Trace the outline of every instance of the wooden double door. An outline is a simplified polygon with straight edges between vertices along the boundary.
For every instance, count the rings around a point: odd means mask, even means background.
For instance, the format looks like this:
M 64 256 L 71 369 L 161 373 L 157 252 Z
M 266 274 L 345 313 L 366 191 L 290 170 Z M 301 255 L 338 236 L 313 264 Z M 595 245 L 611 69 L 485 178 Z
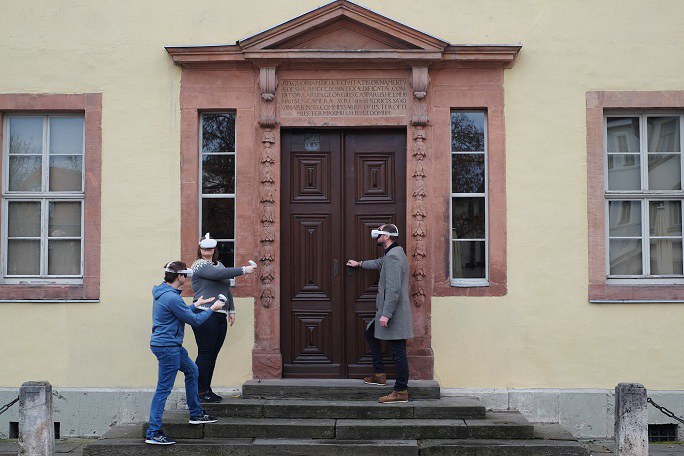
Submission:
M 337 378 L 360 378 L 372 371 L 370 352 L 364 337 L 365 326 L 375 317 L 378 272 L 345 267 L 347 259 L 366 259 L 380 257 L 382 249 L 370 235 L 372 230 L 385 223 L 396 223 L 401 235 L 400 241 L 405 241 L 406 209 L 406 133 L 402 130 L 283 130 L 281 140 L 282 173 L 281 228 L 281 345 L 284 377 Z M 393 375 L 393 365 L 384 346 L 388 374 Z

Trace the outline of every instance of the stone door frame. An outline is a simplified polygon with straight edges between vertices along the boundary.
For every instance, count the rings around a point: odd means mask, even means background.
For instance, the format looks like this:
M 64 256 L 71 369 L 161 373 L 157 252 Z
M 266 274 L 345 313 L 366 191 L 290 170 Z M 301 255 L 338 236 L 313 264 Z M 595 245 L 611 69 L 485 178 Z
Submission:
M 181 205 L 182 227 L 181 255 L 184 261 L 193 260 L 198 236 L 198 113 L 204 110 L 232 109 L 237 111 L 238 171 L 236 219 L 248 232 L 238 232 L 236 262 L 259 256 L 260 266 L 257 282 L 239 284 L 236 296 L 255 296 L 255 342 L 252 359 L 253 378 L 282 378 L 282 358 L 280 352 L 280 264 L 288 260 L 280 257 L 280 127 L 404 127 L 407 132 L 407 222 L 406 250 L 410 261 L 411 287 L 415 337 L 407 349 L 413 379 L 433 379 L 434 360 L 431 344 L 430 308 L 433 291 L 440 290 L 430 273 L 446 258 L 439 245 L 442 228 L 430 233 L 430 197 L 425 178 L 433 150 L 433 124 L 430 115 L 440 104 L 430 91 L 431 73 L 447 71 L 455 80 L 462 78 L 457 92 L 474 87 L 481 78 L 485 95 L 467 100 L 466 104 L 485 108 L 494 106 L 497 114 L 497 141 L 503 149 L 503 69 L 512 67 L 521 45 L 452 45 L 344 0 L 338 0 L 233 45 L 218 46 L 166 47 L 174 62 L 183 68 L 181 83 Z M 404 78 L 408 89 L 405 111 L 386 116 L 283 116 L 279 109 L 280 100 L 279 81 L 298 78 L 339 79 L 383 78 Z M 502 289 L 505 294 L 505 234 L 497 240 L 504 245 Z M 369 43 L 365 49 L 356 48 L 358 42 Z M 458 71 L 471 72 L 465 77 L 459 76 Z M 499 164 L 505 174 L 505 163 L 502 158 Z M 501 293 L 501 283 L 497 283 L 496 293 Z

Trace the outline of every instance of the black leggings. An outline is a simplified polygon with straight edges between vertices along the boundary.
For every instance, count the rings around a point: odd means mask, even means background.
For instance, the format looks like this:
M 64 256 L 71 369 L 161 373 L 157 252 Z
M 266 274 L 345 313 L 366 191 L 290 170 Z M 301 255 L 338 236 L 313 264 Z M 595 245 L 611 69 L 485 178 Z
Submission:
M 211 391 L 211 383 L 218 354 L 225 340 L 227 332 L 227 314 L 219 313 L 214 312 L 208 320 L 198 327 L 193 327 L 193 330 L 198 348 L 198 355 L 196 359 L 196 364 L 199 370 L 198 387 L 198 391 L 202 393 Z

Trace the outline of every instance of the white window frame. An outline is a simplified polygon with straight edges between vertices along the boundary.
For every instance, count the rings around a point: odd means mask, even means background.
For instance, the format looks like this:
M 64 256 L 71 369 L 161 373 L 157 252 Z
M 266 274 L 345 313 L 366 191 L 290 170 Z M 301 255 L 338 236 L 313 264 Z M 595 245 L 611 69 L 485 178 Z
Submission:
M 449 213 L 449 263 L 450 285 L 456 287 L 478 287 L 489 286 L 490 269 L 489 266 L 489 219 L 488 176 L 489 169 L 488 162 L 488 113 L 486 109 L 464 109 L 452 108 L 449 112 L 450 132 L 451 130 L 451 116 L 453 112 L 474 113 L 480 113 L 484 114 L 484 151 L 455 151 L 451 150 L 451 140 L 449 141 L 450 159 L 450 184 Z M 453 198 L 460 198 L 484 197 L 485 203 L 485 235 L 484 239 L 461 239 L 457 240 L 453 238 Z M 457 193 L 453 192 L 453 161 L 455 155 L 469 155 L 482 154 L 484 157 L 484 166 L 485 170 L 484 181 L 484 193 Z M 485 278 L 454 278 L 453 264 L 454 256 L 453 252 L 455 243 L 466 241 L 485 241 Z
M 237 221 L 236 222 L 237 208 L 236 194 L 237 188 L 237 163 L 238 159 L 237 154 L 237 112 L 234 110 L 222 110 L 220 111 L 201 111 L 199 114 L 199 142 L 198 146 L 199 154 L 199 175 L 198 184 L 199 206 L 198 229 L 202 237 L 205 233 L 202 230 L 202 223 L 203 217 L 202 210 L 203 204 L 203 199 L 232 199 L 234 212 L 233 217 L 233 231 L 234 239 L 222 238 L 214 238 L 218 242 L 232 242 L 234 250 L 233 264 L 223 266 L 228 267 L 235 267 L 237 247 L 235 238 Z M 235 185 L 233 193 L 219 194 L 203 194 L 203 157 L 206 155 L 225 155 L 234 157 L 234 179 Z M 203 131 L 204 115 L 208 114 L 232 114 L 235 119 L 235 139 L 234 137 L 235 150 L 231 152 L 226 151 L 205 153 L 203 150 Z M 231 279 L 231 284 L 235 286 L 235 279 Z
M 612 111 L 604 112 L 603 121 L 604 194 L 605 246 L 605 265 L 606 283 L 616 285 L 684 285 L 684 275 L 650 275 L 650 239 L 654 237 L 650 235 L 649 205 L 651 201 L 681 201 L 681 211 L 684 211 L 684 113 L 676 111 L 631 110 L 627 111 Z M 610 275 L 610 236 L 609 201 L 641 201 L 641 237 L 634 236 L 630 238 L 640 239 L 642 244 L 642 275 Z M 673 152 L 680 155 L 680 177 L 683 189 L 674 191 L 660 190 L 646 190 L 648 183 L 648 154 L 668 154 L 668 152 L 648 152 L 647 120 L 650 117 L 679 117 L 680 147 L 680 152 Z M 614 117 L 639 117 L 639 150 L 641 190 L 608 190 L 608 144 L 607 125 L 608 119 Z M 684 259 L 684 231 L 681 236 L 683 248 L 682 254 Z M 625 155 L 625 152 L 612 152 L 616 155 Z
M 3 130 L 2 197 L 2 214 L 1 239 L 2 245 L 0 259 L 0 284 L 82 284 L 84 267 L 84 227 L 85 185 L 85 119 L 84 115 L 25 112 L 18 112 L 6 115 L 2 126 Z M 38 117 L 43 119 L 43 130 L 41 162 L 42 169 L 41 184 L 41 192 L 9 191 L 10 133 L 10 119 L 18 117 Z M 40 202 L 41 208 L 41 231 L 40 240 L 41 244 L 40 267 L 40 275 L 7 275 L 8 228 L 9 202 Z M 81 191 L 49 191 L 49 160 L 51 156 L 50 151 L 50 118 L 82 118 L 84 123 L 82 142 L 83 147 L 81 175 Z M 79 202 L 81 208 L 80 237 L 71 236 L 58 239 L 71 240 L 80 239 L 80 275 L 49 275 L 47 262 L 48 256 L 48 241 L 52 238 L 48 235 L 49 219 L 49 202 Z

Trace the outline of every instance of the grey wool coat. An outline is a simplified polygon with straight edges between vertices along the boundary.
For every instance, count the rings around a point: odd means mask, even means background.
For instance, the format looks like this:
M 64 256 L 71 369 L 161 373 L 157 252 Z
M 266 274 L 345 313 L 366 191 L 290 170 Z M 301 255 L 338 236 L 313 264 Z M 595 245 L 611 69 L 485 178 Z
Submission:
M 409 269 L 406 255 L 402 247 L 394 246 L 383 257 L 373 260 L 364 260 L 361 265 L 362 269 L 380 270 L 380 278 L 376 300 L 375 337 L 382 340 L 390 340 L 409 339 L 413 337 L 413 325 L 411 308 L 409 298 Z M 381 316 L 389 317 L 388 327 L 383 327 L 378 323 Z

